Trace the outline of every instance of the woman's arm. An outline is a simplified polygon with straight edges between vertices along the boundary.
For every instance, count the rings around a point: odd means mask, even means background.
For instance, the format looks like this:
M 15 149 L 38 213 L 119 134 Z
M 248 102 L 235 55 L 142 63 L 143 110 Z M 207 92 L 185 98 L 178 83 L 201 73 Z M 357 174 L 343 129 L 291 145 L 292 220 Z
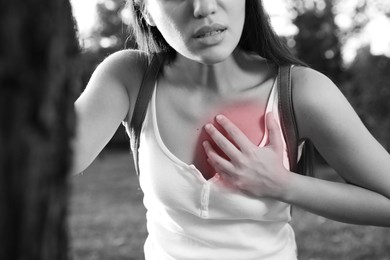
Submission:
M 139 52 L 133 51 L 120 51 L 106 58 L 97 68 L 94 72 L 85 90 L 75 103 L 76 123 L 76 134 L 72 141 L 73 149 L 73 161 L 71 173 L 76 174 L 82 172 L 96 157 L 112 137 L 120 124 L 131 111 L 139 88 L 146 65 L 146 61 Z
M 390 157 L 386 150 L 376 141 L 363 124 L 348 102 L 335 85 L 325 76 L 313 70 L 306 68 L 296 68 L 293 73 L 293 92 L 294 106 L 300 137 L 310 139 L 327 162 L 347 181 L 355 185 L 336 183 L 294 175 L 286 191 L 284 200 L 313 212 L 329 218 L 349 223 L 390 226 Z
M 330 164 L 343 178 L 356 185 L 331 182 L 291 173 L 282 166 L 282 147 L 280 135 L 280 131 L 271 114 L 267 116 L 267 123 L 270 139 L 269 144 L 262 148 L 252 144 L 240 130 L 225 117 L 217 117 L 217 121 L 226 131 L 238 146 L 234 145 L 215 128 L 211 125 L 206 125 L 206 130 L 216 144 L 229 156 L 230 160 L 226 160 L 217 154 L 207 141 L 204 145 L 210 163 L 220 175 L 241 191 L 252 196 L 259 197 L 263 196 L 270 197 L 304 208 L 309 211 L 336 220 L 349 223 L 383 226 L 390 226 L 390 156 L 382 146 L 371 136 L 345 98 L 331 81 L 321 74 L 310 69 L 304 68 L 295 68 L 293 74 L 293 93 L 294 105 L 300 136 L 312 140 L 319 151 Z

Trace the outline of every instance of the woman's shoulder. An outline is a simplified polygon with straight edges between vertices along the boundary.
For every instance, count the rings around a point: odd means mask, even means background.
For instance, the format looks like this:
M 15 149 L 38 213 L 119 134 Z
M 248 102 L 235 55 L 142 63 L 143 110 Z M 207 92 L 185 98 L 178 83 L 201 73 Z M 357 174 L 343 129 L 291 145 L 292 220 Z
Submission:
M 334 83 L 324 74 L 312 68 L 298 65 L 296 65 L 292 67 L 292 81 L 295 87 L 296 86 L 302 86 L 302 88 L 305 88 L 309 86 L 313 83 L 319 84 L 318 87 L 329 87 L 329 85 L 334 85 Z
M 338 88 L 331 79 L 322 73 L 314 69 L 308 67 L 300 66 L 293 66 L 291 75 L 292 79 L 293 97 L 295 102 L 306 105 L 314 104 L 318 104 L 318 101 L 330 98 L 334 95 L 339 95 L 340 92 Z
M 104 96 L 105 98 L 110 97 L 111 102 L 113 100 L 118 104 L 127 104 L 130 114 L 134 106 L 143 78 L 146 69 L 148 65 L 148 55 L 142 52 L 133 50 L 121 50 L 110 55 L 101 62 L 94 71 L 84 92 L 95 93 L 94 95 Z M 89 96 L 84 94 L 83 96 Z
M 148 56 L 148 54 L 142 51 L 133 49 L 123 49 L 125 50 L 120 50 L 113 53 L 106 57 L 102 63 L 102 64 L 107 63 L 122 64 L 126 63 L 131 64 L 137 64 L 139 65 L 143 63 L 147 64 Z
M 96 71 L 107 77 L 114 79 L 119 83 L 125 86 L 129 90 L 137 87 L 142 80 L 143 75 L 146 69 L 148 62 L 148 56 L 146 53 L 136 50 L 122 50 L 114 53 L 110 55 L 101 62 L 97 68 Z
M 318 71 L 307 67 L 299 66 L 294 66 L 292 70 L 292 91 L 294 107 L 294 111 L 297 119 L 300 137 L 304 138 L 311 134 L 311 129 L 313 129 L 313 124 L 325 124 L 332 118 L 345 112 L 350 110 L 350 104 L 337 86 L 332 81 L 329 77 Z

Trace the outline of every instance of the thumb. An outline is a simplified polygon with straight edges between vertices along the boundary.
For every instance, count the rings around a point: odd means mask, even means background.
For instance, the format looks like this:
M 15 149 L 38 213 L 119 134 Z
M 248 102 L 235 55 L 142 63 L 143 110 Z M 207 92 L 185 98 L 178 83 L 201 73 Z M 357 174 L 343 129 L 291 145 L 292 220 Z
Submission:
M 270 112 L 266 114 L 266 123 L 269 136 L 269 145 L 276 147 L 278 149 L 282 149 L 282 144 L 281 131 L 279 126 L 276 121 L 272 112 Z

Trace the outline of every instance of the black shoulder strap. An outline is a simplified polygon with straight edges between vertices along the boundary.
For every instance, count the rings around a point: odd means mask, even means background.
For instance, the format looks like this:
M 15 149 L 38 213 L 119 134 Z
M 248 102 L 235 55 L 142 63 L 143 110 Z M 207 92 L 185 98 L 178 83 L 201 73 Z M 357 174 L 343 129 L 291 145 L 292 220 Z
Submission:
M 303 148 L 300 161 L 298 166 L 298 133 L 293 106 L 291 76 L 291 65 L 284 65 L 279 67 L 278 80 L 279 109 L 282 130 L 287 146 L 290 168 L 291 171 L 305 175 L 313 176 L 313 172 L 314 148 L 310 140 L 305 140 L 305 144 Z
M 162 64 L 163 64 L 164 58 L 159 55 L 154 55 L 144 75 L 139 91 L 130 123 L 130 139 L 131 149 L 133 154 L 134 164 L 136 171 L 137 175 L 139 175 L 138 153 L 140 134 L 142 127 L 143 122 L 145 117 L 148 105 L 151 98 L 158 75 Z

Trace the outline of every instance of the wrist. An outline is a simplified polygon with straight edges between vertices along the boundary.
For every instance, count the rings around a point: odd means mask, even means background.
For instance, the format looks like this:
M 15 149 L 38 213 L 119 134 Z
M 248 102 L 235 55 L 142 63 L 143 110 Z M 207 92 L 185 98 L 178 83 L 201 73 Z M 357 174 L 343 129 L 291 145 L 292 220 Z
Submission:
M 277 190 L 277 191 L 274 198 L 280 201 L 286 202 L 290 202 L 291 195 L 293 190 L 293 183 L 295 178 L 297 174 L 288 170 L 284 168 L 283 169 L 279 176 L 280 176 L 278 181 Z

